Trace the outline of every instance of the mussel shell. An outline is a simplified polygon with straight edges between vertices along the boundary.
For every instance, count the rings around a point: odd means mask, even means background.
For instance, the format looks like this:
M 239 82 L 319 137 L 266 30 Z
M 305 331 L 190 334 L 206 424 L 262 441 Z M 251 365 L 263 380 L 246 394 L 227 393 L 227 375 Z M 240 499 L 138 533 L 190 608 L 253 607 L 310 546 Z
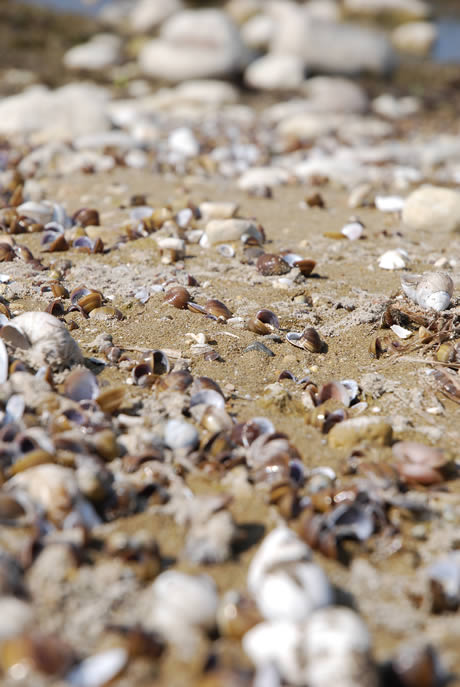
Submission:
M 63 386 L 64 395 L 73 400 L 78 402 L 83 400 L 94 399 L 99 395 L 99 388 L 96 376 L 91 372 L 84 368 L 75 368 L 67 377 Z
M 275 330 L 279 330 L 279 321 L 275 313 L 267 309 L 262 309 L 257 312 L 255 316 L 248 321 L 247 326 L 249 330 L 262 335 L 270 334 Z
M 93 208 L 81 208 L 73 214 L 72 219 L 76 225 L 77 224 L 82 227 L 91 226 L 100 226 L 100 221 L 99 212 Z
M 224 303 L 216 299 L 209 299 L 205 304 L 205 309 L 207 313 L 215 317 L 220 320 L 226 320 L 232 318 L 232 313 Z

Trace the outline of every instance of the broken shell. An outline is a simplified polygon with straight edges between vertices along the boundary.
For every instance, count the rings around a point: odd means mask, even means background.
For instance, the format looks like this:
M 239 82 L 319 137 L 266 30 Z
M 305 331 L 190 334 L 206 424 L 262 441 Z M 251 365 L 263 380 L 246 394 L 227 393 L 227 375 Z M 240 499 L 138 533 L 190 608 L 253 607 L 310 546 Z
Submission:
M 280 255 L 264 253 L 256 260 L 256 269 L 264 276 L 278 276 L 286 273 L 290 271 L 291 267 Z
M 437 311 L 445 310 L 448 306 L 452 297 L 454 286 L 453 282 L 450 276 L 441 272 L 433 272 L 420 275 L 406 275 L 401 278 L 401 285 L 404 292 L 409 298 L 425 309 L 433 309 Z
M 345 237 L 352 241 L 360 239 L 363 233 L 364 225 L 359 220 L 351 221 L 341 228 L 341 232 Z
M 252 331 L 258 334 L 265 335 L 272 333 L 275 330 L 279 330 L 279 322 L 277 316 L 271 311 L 267 309 L 262 309 L 257 312 L 255 316 L 248 321 L 247 326 L 248 330 Z
M 406 251 L 402 249 L 397 249 L 393 250 L 390 250 L 384 253 L 379 259 L 378 263 L 380 268 L 388 270 L 404 269 L 409 261 L 409 257 Z
M 191 299 L 191 295 L 186 288 L 178 286 L 170 289 L 165 293 L 164 302 L 174 306 L 179 309 L 185 309 Z
M 26 350 L 31 363 L 38 366 L 49 365 L 53 368 L 69 367 L 73 364 L 83 363 L 83 358 L 77 343 L 69 333 L 64 323 L 48 313 L 42 312 L 27 312 L 18 316 L 0 330 L 0 335 L 7 344 Z
M 216 299 L 209 299 L 204 306 L 206 313 L 212 315 L 218 319 L 226 321 L 232 317 L 232 312 L 228 309 L 226 305 L 220 301 Z
M 303 333 L 289 332 L 285 335 L 288 342 L 295 346 L 311 352 L 319 353 L 323 348 L 323 343 L 317 331 L 312 327 L 306 327 Z

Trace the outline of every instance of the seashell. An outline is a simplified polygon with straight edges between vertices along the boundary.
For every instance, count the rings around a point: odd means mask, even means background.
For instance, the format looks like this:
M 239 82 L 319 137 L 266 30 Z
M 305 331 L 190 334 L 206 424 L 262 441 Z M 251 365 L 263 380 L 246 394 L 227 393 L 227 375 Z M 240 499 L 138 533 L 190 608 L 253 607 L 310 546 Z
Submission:
M 124 319 L 124 315 L 117 307 L 105 305 L 107 306 L 97 307 L 91 310 L 89 314 L 89 318 L 93 320 L 105 321 L 108 320 L 118 320 L 120 321 Z
M 220 432 L 231 430 L 233 426 L 232 420 L 224 408 L 220 408 L 213 406 L 209 406 L 204 409 L 200 419 L 200 424 L 213 434 Z
M 66 674 L 65 679 L 72 687 L 103 687 L 115 679 L 124 669 L 128 662 L 128 652 L 123 647 L 116 647 L 93 655 L 83 660 Z
M 248 321 L 247 326 L 249 330 L 262 335 L 266 335 L 271 333 L 275 330 L 279 330 L 279 322 L 277 316 L 271 311 L 267 309 L 262 309 L 257 312 L 255 316 Z
M 400 196 L 380 196 L 376 195 L 374 200 L 376 208 L 383 212 L 402 212 L 405 203 L 405 199 Z
M 5 345 L 2 339 L 0 339 L 0 385 L 7 381 L 8 377 L 9 366 L 9 362 L 8 353 Z
M 299 269 L 303 276 L 309 276 L 313 270 L 316 265 L 316 261 L 306 258 L 302 258 L 299 260 L 295 261 L 293 266 Z
M 214 316 L 220 321 L 222 320 L 225 321 L 232 317 L 232 313 L 225 304 L 220 301 L 216 299 L 209 299 L 205 304 L 205 309 L 207 313 Z
M 401 278 L 401 285 L 404 292 L 407 296 L 421 307 L 425 309 L 433 309 L 437 311 L 445 310 L 448 306 L 452 297 L 454 286 L 453 282 L 450 276 L 441 272 L 432 272 L 421 275 L 406 275 Z
M 365 624 L 356 612 L 348 608 L 340 606 L 332 606 L 315 611 L 306 623 L 301 644 L 301 650 L 304 658 L 305 672 L 305 683 L 312 687 L 327 687 L 334 683 L 349 687 L 378 687 L 379 681 L 377 671 L 371 657 L 371 637 Z
M 63 391 L 64 395 L 77 402 L 84 400 L 96 398 L 99 393 L 99 389 L 96 376 L 91 372 L 85 368 L 76 368 L 67 377 L 63 386 Z
M 404 269 L 409 261 L 409 257 L 406 251 L 402 249 L 396 249 L 394 250 L 390 250 L 386 252 L 381 256 L 380 256 L 378 264 L 380 268 L 388 270 Z
M 359 220 L 355 220 L 348 223 L 342 227 L 341 232 L 345 237 L 352 241 L 360 239 L 363 234 L 364 229 L 364 225 Z
M 259 256 L 256 262 L 256 269 L 264 276 L 277 276 L 288 273 L 291 268 L 289 264 L 280 255 L 264 253 Z
M 18 206 L 17 211 L 20 216 L 24 216 L 40 223 L 45 224 L 53 220 L 54 213 L 53 204 L 46 202 L 42 202 L 28 201 Z
M 446 556 L 438 560 L 427 568 L 426 574 L 430 590 L 430 610 L 434 613 L 441 613 L 445 611 L 457 611 L 460 606 L 460 552 L 456 551 L 452 551 Z
M 0 242 L 0 262 L 12 261 L 16 256 L 15 252 L 12 246 L 5 242 Z
M 68 250 L 69 245 L 63 233 L 59 233 L 52 231 L 47 231 L 43 236 L 41 243 L 41 245 L 46 246 L 46 252 L 60 252 Z
M 300 622 L 306 620 L 312 611 L 332 602 L 332 591 L 326 576 L 322 569 L 311 561 L 311 550 L 292 530 L 284 526 L 280 526 L 267 535 L 250 563 L 247 580 L 248 588 L 264 618 L 271 620 L 286 620 L 292 622 Z
M 68 367 L 74 364 L 83 363 L 83 358 L 77 343 L 69 333 L 64 323 L 46 312 L 27 312 L 16 317 L 7 325 L 0 329 L 0 335 L 7 344 L 27 351 L 27 357 L 34 366 L 50 365 L 53 369 L 58 368 Z
M 88 236 L 78 236 L 73 242 L 73 247 L 76 248 L 82 252 L 92 253 L 94 254 L 98 253 L 102 253 L 104 249 L 104 245 L 102 239 L 99 237 L 93 239 Z
M 411 337 L 413 333 L 411 330 L 395 324 L 396 325 L 391 325 L 390 328 L 400 339 L 406 339 Z
M 430 644 L 423 645 L 415 645 L 404 646 L 398 649 L 397 655 L 391 659 L 391 670 L 397 681 L 397 684 L 401 687 L 435 687 L 446 682 L 446 676 L 434 649 Z
M 247 448 L 260 436 L 265 435 L 273 435 L 275 432 L 275 428 L 272 422 L 268 418 L 262 417 L 253 417 L 241 426 L 238 443 Z
M 351 400 L 351 394 L 347 387 L 341 382 L 332 381 L 323 385 L 318 392 L 318 400 L 321 404 L 330 399 L 336 400 L 345 407 L 349 407 Z
M 95 398 L 102 412 L 112 414 L 119 409 L 123 402 L 125 397 L 125 389 L 121 386 L 114 386 L 103 391 Z
M 199 422 L 201 418 L 201 414 L 204 410 L 206 406 L 210 406 L 220 408 L 225 408 L 225 400 L 221 393 L 209 388 L 193 393 L 190 399 L 190 408 L 192 412 L 197 406 L 199 413 L 198 419 L 195 414 L 194 417 Z
M 251 220 L 230 218 L 228 219 L 213 219 L 207 223 L 205 231 L 200 241 L 200 245 L 204 246 L 215 245 L 221 243 L 225 243 L 242 240 L 245 235 L 250 237 L 260 244 L 264 243 L 264 235 L 259 226 Z
M 210 389 L 215 391 L 223 397 L 223 393 L 218 383 L 213 379 L 209 377 L 205 376 L 200 376 L 195 378 L 193 385 L 192 391 L 194 394 L 198 392 L 206 389 Z
M 235 590 L 229 590 L 222 596 L 217 613 L 217 623 L 220 634 L 225 637 L 240 640 L 244 634 L 262 620 L 254 601 Z
M 73 214 L 72 219 L 74 222 L 76 224 L 83 227 L 92 226 L 100 226 L 100 221 L 99 212 L 93 208 L 81 208 Z
M 174 371 L 162 376 L 158 379 L 156 388 L 161 391 L 176 391 L 183 392 L 193 383 L 193 377 L 187 370 L 177 370 L 179 371 Z
M 174 570 L 168 570 L 157 577 L 151 586 L 146 601 L 147 611 L 144 622 L 148 628 L 158 631 L 170 642 L 178 646 L 185 655 L 190 654 L 194 650 L 193 633 L 207 631 L 215 627 L 217 610 L 219 601 L 216 587 L 212 578 L 206 575 L 190 575 Z
M 9 475 L 15 475 L 38 465 L 42 465 L 48 463 L 54 463 L 56 457 L 40 448 L 29 451 L 22 456 L 16 459 L 8 472 Z
M 146 386 L 154 383 L 154 378 L 152 374 L 152 370 L 150 364 L 147 362 L 143 362 L 134 366 L 132 370 L 132 378 L 135 384 L 142 386 Z
M 444 479 L 439 469 L 445 466 L 447 462 L 443 451 L 434 447 L 427 446 L 413 441 L 401 441 L 393 445 L 392 450 L 393 454 L 397 461 L 396 467 L 400 475 L 408 482 L 423 484 L 431 484 L 438 483 Z
M 199 444 L 199 434 L 195 427 L 186 421 L 175 419 L 171 419 L 166 424 L 164 432 L 164 440 L 166 445 L 172 450 L 185 449 L 189 452 L 193 451 Z
M 318 353 L 322 351 L 324 345 L 317 331 L 312 327 L 306 327 L 301 334 L 294 332 L 289 332 L 285 335 L 288 342 L 295 346 L 311 352 Z
M 185 309 L 191 299 L 191 295 L 186 288 L 178 286 L 170 289 L 165 293 L 164 302 L 174 306 L 179 309 Z

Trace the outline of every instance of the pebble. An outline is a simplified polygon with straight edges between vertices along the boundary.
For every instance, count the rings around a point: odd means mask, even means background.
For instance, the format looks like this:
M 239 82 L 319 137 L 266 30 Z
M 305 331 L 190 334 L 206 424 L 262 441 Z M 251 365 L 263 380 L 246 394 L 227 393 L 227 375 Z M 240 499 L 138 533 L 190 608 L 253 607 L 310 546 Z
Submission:
M 176 82 L 191 79 L 229 77 L 239 72 L 245 67 L 249 57 L 248 50 L 243 43 L 236 26 L 224 11 L 217 9 L 199 9 L 197 10 L 183 10 L 173 15 L 162 25 L 159 38 L 147 42 L 140 52 L 139 63 L 141 70 L 150 77 Z
M 293 55 L 268 54 L 252 62 L 245 71 L 244 78 L 248 86 L 258 89 L 265 90 L 293 90 L 298 88 L 301 84 L 304 78 L 305 73 L 304 62 L 300 57 Z
M 383 418 L 371 417 L 358 417 L 343 421 L 334 425 L 328 434 L 328 442 L 331 447 L 336 448 L 351 448 L 361 442 L 369 442 L 382 446 L 390 444 L 392 439 L 392 425 Z
M 438 31 L 434 23 L 423 21 L 418 22 L 409 22 L 396 27 L 391 34 L 391 39 L 395 47 L 401 52 L 418 57 L 425 57 L 429 55 L 438 37 Z
M 402 216 L 404 224 L 410 228 L 421 231 L 449 232 L 460 229 L 460 193 L 453 189 L 429 185 L 424 185 L 409 195 L 405 203 Z
M 166 2 L 163 0 L 138 0 L 130 12 L 128 19 L 131 28 L 134 32 L 143 33 L 147 33 L 158 27 L 167 19 L 177 12 L 184 9 L 184 3 L 180 0 L 169 0 Z
M 232 219 L 215 219 L 208 222 L 206 226 L 205 234 L 206 240 L 208 245 L 214 245 L 220 243 L 225 243 L 231 241 L 239 241 L 245 235 L 252 236 L 260 241 L 263 239 L 256 223 L 252 220 L 231 218 Z
M 114 34 L 100 33 L 102 34 L 96 34 L 86 43 L 74 46 L 65 53 L 63 60 L 66 67 L 72 70 L 103 70 L 116 64 L 120 61 L 122 42 L 120 37 Z

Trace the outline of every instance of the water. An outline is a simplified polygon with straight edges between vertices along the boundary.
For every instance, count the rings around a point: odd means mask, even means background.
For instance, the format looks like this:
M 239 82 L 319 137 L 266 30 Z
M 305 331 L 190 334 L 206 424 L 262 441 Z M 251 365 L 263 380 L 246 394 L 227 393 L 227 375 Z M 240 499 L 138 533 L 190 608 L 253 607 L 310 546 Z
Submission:
M 439 37 L 434 47 L 432 58 L 437 63 L 455 63 L 460 62 L 460 21 L 455 18 L 446 18 L 439 19 L 437 23 Z
M 55 9 L 55 10 L 87 15 L 97 15 L 103 6 L 110 4 L 111 0 L 60 0 L 26 0 L 26 4 L 33 5 Z

